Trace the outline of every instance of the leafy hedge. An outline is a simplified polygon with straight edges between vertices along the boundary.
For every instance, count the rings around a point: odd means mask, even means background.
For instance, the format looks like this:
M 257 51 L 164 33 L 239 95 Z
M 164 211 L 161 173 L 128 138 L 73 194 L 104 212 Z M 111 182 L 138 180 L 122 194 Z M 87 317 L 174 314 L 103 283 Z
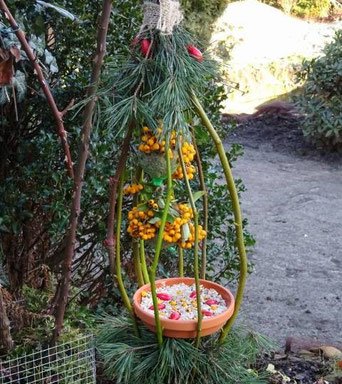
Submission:
M 221 15 L 228 3 L 233 2 L 230 0 L 204 0 L 200 1 L 196 0 L 181 0 L 182 6 L 184 10 L 186 21 L 187 26 L 203 43 L 207 43 L 210 39 L 212 31 L 212 26 L 216 19 Z
M 342 29 L 336 33 L 333 43 L 332 41 L 324 50 L 324 56 L 309 61 L 305 61 L 300 75 L 300 79 L 305 81 L 301 94 L 298 99 L 298 103 L 306 115 L 303 125 L 303 132 L 306 137 L 318 146 L 324 146 L 332 148 L 342 147 L 342 111 L 341 107 L 342 103 Z

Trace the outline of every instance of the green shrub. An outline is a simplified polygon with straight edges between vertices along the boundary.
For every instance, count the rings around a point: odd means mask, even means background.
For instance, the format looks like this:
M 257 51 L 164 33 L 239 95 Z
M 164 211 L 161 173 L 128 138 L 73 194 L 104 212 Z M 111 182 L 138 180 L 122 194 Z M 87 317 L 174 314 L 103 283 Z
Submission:
M 331 1 L 329 0 L 298 0 L 297 4 L 294 6 L 293 10 L 293 14 L 303 17 L 310 18 L 319 18 L 326 17 L 328 16 L 331 5 Z
M 318 18 L 327 17 L 331 8 L 332 4 L 331 0 L 262 0 L 261 2 L 269 5 L 274 7 L 282 9 L 285 13 L 292 14 L 302 17 L 309 18 Z
M 305 81 L 301 95 L 298 98 L 298 103 L 306 115 L 303 124 L 303 132 L 306 137 L 320 146 L 327 146 L 331 148 L 342 147 L 342 111 L 341 107 L 342 103 L 342 29 L 336 33 L 334 41 L 327 46 L 324 51 L 325 55 L 310 61 L 305 61 L 300 75 L 300 79 Z

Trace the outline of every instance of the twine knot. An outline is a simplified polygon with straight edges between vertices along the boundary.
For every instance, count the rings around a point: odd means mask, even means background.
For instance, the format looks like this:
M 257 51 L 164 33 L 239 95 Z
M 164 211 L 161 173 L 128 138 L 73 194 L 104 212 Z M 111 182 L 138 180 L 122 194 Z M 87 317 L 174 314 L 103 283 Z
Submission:
M 145 1 L 143 5 L 143 9 L 144 13 L 143 23 L 141 27 L 140 32 L 142 32 L 147 29 L 156 29 L 167 35 L 171 35 L 175 26 L 179 25 L 183 18 L 183 15 L 181 11 L 179 1 L 177 0 L 159 0 L 159 4 L 149 1 Z

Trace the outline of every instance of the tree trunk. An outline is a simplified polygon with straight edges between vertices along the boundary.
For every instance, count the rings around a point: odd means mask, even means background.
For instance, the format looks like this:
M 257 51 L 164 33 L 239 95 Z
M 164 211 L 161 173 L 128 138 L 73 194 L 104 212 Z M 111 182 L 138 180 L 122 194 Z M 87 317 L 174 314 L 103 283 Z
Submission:
M 69 229 L 66 238 L 66 242 L 60 287 L 55 315 L 55 327 L 53 341 L 55 342 L 59 336 L 62 330 L 65 311 L 68 300 L 69 290 L 71 278 L 72 261 L 75 249 L 78 220 L 81 209 L 81 195 L 86 163 L 89 151 L 89 143 L 92 126 L 93 115 L 96 102 L 96 92 L 103 60 L 105 54 L 106 40 L 112 5 L 111 0 L 104 0 L 103 2 L 101 18 L 98 27 L 97 44 L 97 48 L 90 81 L 86 96 L 89 100 L 85 108 L 84 115 L 84 121 L 81 136 L 81 144 L 79 152 L 78 161 L 75 170 L 71 210 L 70 208 Z
M 0 348 L 5 348 L 3 349 L 7 352 L 12 349 L 14 344 L 11 336 L 10 329 L 10 324 L 9 320 L 7 316 L 6 309 L 2 292 L 2 289 L 0 285 Z

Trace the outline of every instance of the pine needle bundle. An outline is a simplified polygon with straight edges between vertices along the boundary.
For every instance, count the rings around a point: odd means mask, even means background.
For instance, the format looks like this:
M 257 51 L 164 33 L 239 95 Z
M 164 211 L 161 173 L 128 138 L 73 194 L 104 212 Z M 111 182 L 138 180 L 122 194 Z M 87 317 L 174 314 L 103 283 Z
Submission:
M 139 338 L 132 333 L 132 322 L 130 318 L 124 317 L 113 317 L 105 316 L 100 319 L 101 323 L 97 337 L 97 349 L 103 361 L 106 376 L 117 383 L 128 384 L 138 383 L 143 384 L 238 384 L 261 384 L 266 382 L 264 378 L 257 375 L 253 370 L 249 369 L 251 364 L 255 362 L 256 357 L 264 350 L 270 349 L 270 343 L 261 336 L 241 329 L 234 329 L 222 345 L 217 345 L 216 341 L 217 335 L 202 339 L 200 347 L 196 348 L 192 340 L 165 338 L 163 345 L 160 348 L 156 342 L 155 335 L 143 327 L 140 327 L 141 333 Z

